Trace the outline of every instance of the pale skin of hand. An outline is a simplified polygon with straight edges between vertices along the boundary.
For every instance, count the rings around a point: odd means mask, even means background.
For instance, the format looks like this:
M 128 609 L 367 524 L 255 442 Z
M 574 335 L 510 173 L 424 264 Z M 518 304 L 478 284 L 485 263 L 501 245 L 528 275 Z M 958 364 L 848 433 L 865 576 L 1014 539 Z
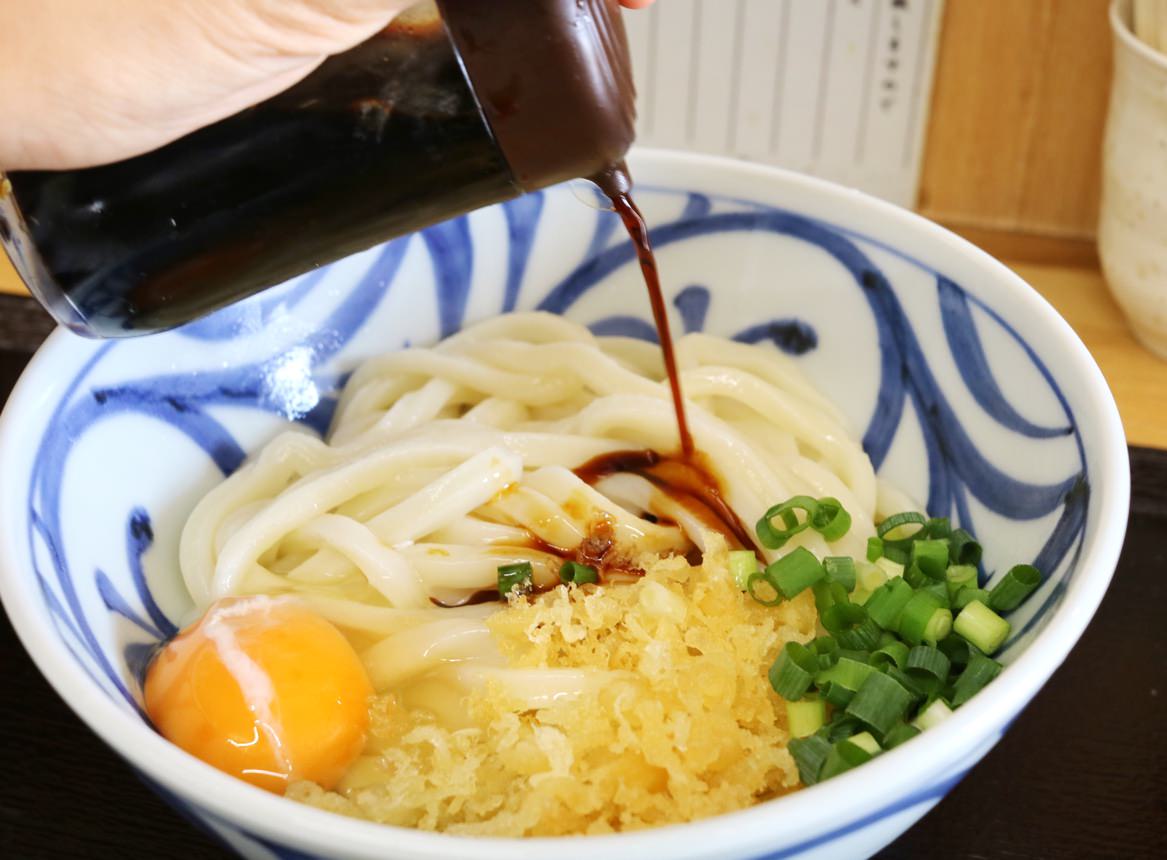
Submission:
M 0 31 L 0 170 L 67 169 L 107 163 L 147 152 L 285 90 L 308 75 L 329 56 L 347 50 L 378 32 L 412 0 L 0 0 L 5 19 Z M 654 0 L 619 0 L 627 8 L 643 8 Z

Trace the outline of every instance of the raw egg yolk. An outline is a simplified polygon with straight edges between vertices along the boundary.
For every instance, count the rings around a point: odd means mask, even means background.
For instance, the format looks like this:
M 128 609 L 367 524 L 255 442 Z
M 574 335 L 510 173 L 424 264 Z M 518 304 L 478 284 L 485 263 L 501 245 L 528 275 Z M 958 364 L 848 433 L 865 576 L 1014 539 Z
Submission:
M 290 781 L 309 780 L 331 789 L 363 749 L 368 721 L 368 700 L 373 691 L 364 667 L 351 645 L 334 626 L 291 598 L 250 597 L 225 599 L 215 603 L 199 621 L 179 634 L 162 649 L 147 671 L 144 693 L 146 710 L 158 731 L 177 746 L 219 769 L 272 792 L 283 793 Z

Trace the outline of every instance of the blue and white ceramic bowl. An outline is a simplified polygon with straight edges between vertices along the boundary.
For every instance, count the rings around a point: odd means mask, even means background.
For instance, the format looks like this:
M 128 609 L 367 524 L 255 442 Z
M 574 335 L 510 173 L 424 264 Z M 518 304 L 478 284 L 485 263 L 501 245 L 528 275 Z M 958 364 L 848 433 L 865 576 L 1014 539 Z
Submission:
M 362 358 L 410 343 L 430 343 L 472 321 L 518 308 L 547 308 L 587 323 L 596 331 L 653 338 L 647 301 L 631 248 L 613 214 L 590 209 L 562 187 L 473 214 L 345 260 L 181 330 L 147 339 L 98 343 L 58 331 L 34 359 L 14 393 L 0 425 L 0 592 L 18 633 L 41 670 L 75 711 L 169 800 L 243 854 L 258 858 L 621 858 L 718 858 L 859 857 L 879 849 L 925 813 L 984 755 L 1067 655 L 1097 607 L 1116 564 L 1127 518 L 1129 476 L 1124 437 L 1114 402 L 1096 365 L 1066 323 L 1026 283 L 969 244 L 912 214 L 847 189 L 775 170 L 690 155 L 643 152 L 632 163 L 678 331 L 705 330 L 747 341 L 770 341 L 794 356 L 848 415 L 880 473 L 986 540 L 988 572 L 1019 559 L 1033 560 L 1049 577 L 1016 616 L 1002 676 L 944 724 L 861 768 L 811 789 L 734 814 L 690 824 L 615 836 L 523 841 L 461 838 L 371 825 L 296 805 L 223 775 L 168 744 L 143 719 L 138 678 L 153 645 L 190 618 L 176 565 L 179 530 L 196 499 L 291 419 L 323 430 L 341 380 Z

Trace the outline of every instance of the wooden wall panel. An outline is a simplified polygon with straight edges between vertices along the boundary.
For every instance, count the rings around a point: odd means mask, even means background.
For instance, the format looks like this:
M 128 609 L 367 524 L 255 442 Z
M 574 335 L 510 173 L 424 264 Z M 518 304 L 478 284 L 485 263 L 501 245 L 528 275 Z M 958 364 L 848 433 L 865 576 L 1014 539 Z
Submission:
M 1111 51 L 1107 14 L 1108 0 L 946 0 L 918 207 L 928 216 L 958 227 L 1079 239 L 1093 238 L 1097 216 L 1101 143 L 1109 86 Z

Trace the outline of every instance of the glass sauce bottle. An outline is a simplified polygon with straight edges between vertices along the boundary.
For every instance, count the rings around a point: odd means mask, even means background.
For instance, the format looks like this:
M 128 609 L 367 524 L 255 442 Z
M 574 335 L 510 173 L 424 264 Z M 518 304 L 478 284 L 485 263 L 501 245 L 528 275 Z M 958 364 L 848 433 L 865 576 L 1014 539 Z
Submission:
M 351 253 L 460 214 L 571 178 L 599 175 L 621 161 L 633 139 L 634 97 L 626 39 L 615 0 L 439 0 L 414 5 L 370 40 L 332 59 L 286 92 L 147 154 L 112 164 L 78 170 L 14 172 L 0 179 L 0 240 L 29 289 L 61 323 L 82 334 L 103 337 L 129 336 L 168 329 Z

